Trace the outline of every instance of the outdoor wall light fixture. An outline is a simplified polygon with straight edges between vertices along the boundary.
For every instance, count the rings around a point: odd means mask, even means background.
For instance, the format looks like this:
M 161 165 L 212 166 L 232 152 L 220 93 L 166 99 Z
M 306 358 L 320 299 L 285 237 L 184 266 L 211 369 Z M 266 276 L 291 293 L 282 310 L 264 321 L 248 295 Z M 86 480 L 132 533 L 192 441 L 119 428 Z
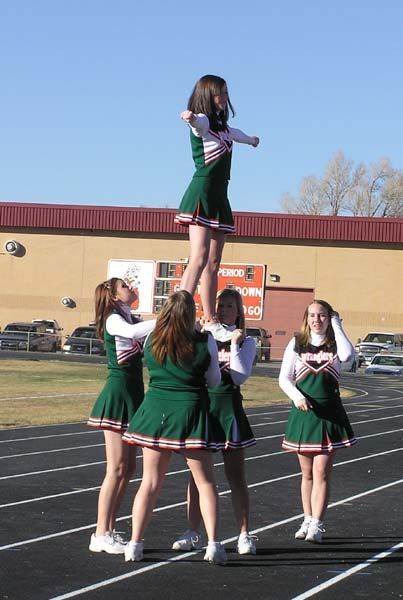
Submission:
M 62 297 L 61 301 L 62 305 L 66 307 L 67 308 L 75 308 L 76 306 L 76 302 L 70 297 Z
M 277 274 L 270 274 L 269 278 L 271 282 L 280 282 L 280 276 Z
M 24 255 L 25 254 L 25 250 L 24 246 L 20 243 L 14 240 L 7 240 L 4 245 L 4 249 L 6 253 L 15 256 L 19 257 Z

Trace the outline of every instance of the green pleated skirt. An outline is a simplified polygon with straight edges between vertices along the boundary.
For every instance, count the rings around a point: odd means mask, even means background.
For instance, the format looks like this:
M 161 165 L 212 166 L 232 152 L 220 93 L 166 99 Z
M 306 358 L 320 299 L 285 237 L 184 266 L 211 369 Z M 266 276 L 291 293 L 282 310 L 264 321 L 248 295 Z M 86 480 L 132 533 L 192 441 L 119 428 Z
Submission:
M 184 195 L 175 218 L 175 223 L 186 225 L 196 225 L 203 226 L 227 233 L 234 233 L 235 231 L 233 216 L 227 194 L 228 186 L 228 180 L 213 179 L 209 177 L 199 177 L 195 176 L 192 180 Z
M 91 427 L 111 430 L 123 433 L 127 428 L 130 421 L 142 402 L 144 397 L 144 387 L 142 379 L 129 373 L 116 371 L 109 374 L 104 387 L 97 399 L 86 424 Z
M 196 399 L 181 399 L 179 393 L 175 396 L 172 392 L 169 394 L 149 389 L 140 407 L 131 420 L 128 428 L 123 437 L 124 441 L 129 443 L 152 448 L 158 448 L 175 450 L 186 449 L 204 449 L 208 447 L 209 430 L 207 409 L 208 403 L 207 391 L 201 391 Z
M 290 412 L 282 445 L 282 449 L 303 453 L 329 453 L 340 448 L 352 447 L 357 441 L 340 398 L 310 400 L 313 408 L 307 411 L 298 410 L 293 403 Z
M 210 389 L 209 394 L 210 403 L 209 412 L 210 431 L 209 440 L 209 448 L 213 450 L 225 450 L 245 448 L 257 444 L 247 417 L 244 411 L 242 403 L 242 394 L 237 390 L 226 393 L 213 393 Z

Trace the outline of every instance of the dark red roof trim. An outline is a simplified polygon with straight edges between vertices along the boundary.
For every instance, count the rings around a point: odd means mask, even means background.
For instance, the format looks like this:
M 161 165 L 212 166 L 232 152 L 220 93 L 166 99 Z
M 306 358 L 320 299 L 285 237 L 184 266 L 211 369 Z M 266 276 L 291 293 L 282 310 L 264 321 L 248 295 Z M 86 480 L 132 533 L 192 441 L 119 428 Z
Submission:
M 4 228 L 101 231 L 112 232 L 175 233 L 186 233 L 185 227 L 174 224 L 175 209 L 136 208 L 95 206 L 17 203 L 0 203 L 0 227 Z M 236 236 L 279 239 L 287 239 L 397 243 L 403 243 L 403 219 L 381 218 L 314 216 L 250 212 L 235 212 Z

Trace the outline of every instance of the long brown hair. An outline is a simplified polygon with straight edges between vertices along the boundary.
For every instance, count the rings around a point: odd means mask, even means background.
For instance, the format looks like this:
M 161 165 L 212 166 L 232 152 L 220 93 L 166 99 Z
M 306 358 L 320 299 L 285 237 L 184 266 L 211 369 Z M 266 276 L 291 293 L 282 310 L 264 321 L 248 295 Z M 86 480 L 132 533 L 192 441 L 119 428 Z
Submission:
M 101 283 L 95 288 L 95 317 L 96 333 L 98 338 L 103 339 L 105 322 L 107 318 L 111 313 L 116 311 L 120 314 L 122 314 L 120 302 L 115 299 L 117 291 L 117 285 L 119 281 L 123 281 L 119 278 L 114 277 Z
M 325 338 L 323 343 L 327 346 L 330 346 L 335 343 L 335 337 L 333 328 L 330 321 L 330 317 L 334 311 L 333 307 L 327 302 L 319 299 L 315 299 L 308 304 L 306 308 L 304 313 L 303 320 L 300 331 L 296 336 L 296 341 L 298 345 L 302 346 L 306 346 L 309 342 L 311 331 L 308 322 L 309 308 L 314 304 L 318 304 L 322 306 L 328 314 L 329 320 L 329 324 L 325 333 Z
M 183 363 L 189 363 L 193 357 L 193 344 L 195 337 L 195 324 L 196 312 L 194 300 L 190 293 L 185 290 L 180 290 L 169 296 L 161 311 L 158 316 L 155 329 L 152 335 L 151 347 L 155 358 L 161 364 L 167 356 L 174 364 Z
M 237 328 L 241 330 L 245 333 L 245 320 L 243 304 L 242 298 L 240 293 L 236 290 L 232 288 L 222 288 L 217 294 L 216 298 L 217 304 L 220 299 L 232 298 L 235 302 L 237 309 L 237 316 L 235 324 Z
M 229 109 L 231 109 L 232 117 L 236 115 L 228 95 L 227 105 L 224 111 L 220 111 L 217 116 L 217 109 L 214 102 L 214 96 L 220 95 L 222 88 L 227 85 L 225 80 L 218 76 L 208 74 L 200 78 L 195 85 L 188 102 L 187 108 L 194 113 L 203 113 L 209 118 L 210 126 L 213 131 L 226 130 L 229 117 Z

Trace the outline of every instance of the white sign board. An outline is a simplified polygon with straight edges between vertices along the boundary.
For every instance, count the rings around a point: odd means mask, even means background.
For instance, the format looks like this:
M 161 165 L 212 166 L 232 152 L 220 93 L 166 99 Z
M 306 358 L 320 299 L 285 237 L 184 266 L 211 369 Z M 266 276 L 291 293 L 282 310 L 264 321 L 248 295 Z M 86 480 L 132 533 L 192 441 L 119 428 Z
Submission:
M 131 307 L 133 311 L 139 314 L 149 314 L 153 312 L 154 273 L 155 269 L 155 262 L 150 260 L 138 260 L 116 259 L 110 259 L 108 262 L 107 278 L 118 277 L 125 281 L 136 293 L 138 297 L 133 303 Z

